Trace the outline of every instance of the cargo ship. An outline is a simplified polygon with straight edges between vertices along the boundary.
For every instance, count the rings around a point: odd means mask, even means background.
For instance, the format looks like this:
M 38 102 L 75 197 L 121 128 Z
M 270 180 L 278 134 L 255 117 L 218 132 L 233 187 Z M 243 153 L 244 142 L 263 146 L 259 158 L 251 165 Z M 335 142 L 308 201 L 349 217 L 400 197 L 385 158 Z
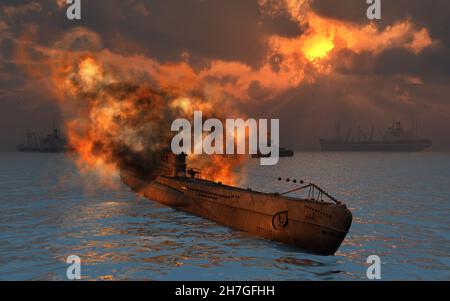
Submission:
M 400 122 L 395 122 L 392 126 L 387 129 L 384 133 L 380 132 L 379 135 L 380 136 L 379 140 L 374 140 L 374 127 L 372 127 L 370 134 L 364 133 L 359 127 L 357 137 L 351 137 L 351 133 L 352 129 L 349 129 L 345 137 L 341 137 L 341 131 L 340 126 L 336 126 L 336 137 L 332 139 L 320 139 L 319 141 L 322 151 L 357 151 L 366 152 L 370 151 L 389 152 L 419 152 L 431 147 L 432 145 L 432 140 L 419 138 L 417 124 L 415 124 L 410 130 L 404 130 Z
M 58 129 L 54 125 L 53 132 L 44 137 L 36 133 L 28 132 L 23 142 L 16 147 L 19 152 L 66 152 L 72 150 L 68 144 L 66 139 L 59 133 Z
M 186 167 L 186 155 L 176 155 L 169 153 L 164 160 L 160 175 L 152 181 L 144 181 L 122 174 L 122 180 L 132 189 L 150 200 L 208 219 L 222 225 L 267 239 L 284 243 L 298 248 L 306 252 L 322 255 L 331 255 L 335 253 L 348 233 L 352 222 L 352 213 L 347 209 L 346 205 L 340 202 L 316 185 L 312 184 L 304 185 L 284 193 L 266 193 L 225 185 L 219 182 L 202 178 L 200 171 Z M 302 198 L 296 198 L 288 195 L 296 191 L 308 192 L 308 197 Z

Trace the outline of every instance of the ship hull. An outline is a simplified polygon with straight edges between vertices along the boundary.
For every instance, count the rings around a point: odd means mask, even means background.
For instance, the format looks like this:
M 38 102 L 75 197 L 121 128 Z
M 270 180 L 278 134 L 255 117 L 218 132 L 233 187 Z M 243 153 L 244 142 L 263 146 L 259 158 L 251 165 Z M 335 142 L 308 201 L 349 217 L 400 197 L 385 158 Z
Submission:
M 199 180 L 192 180 L 188 178 L 175 178 L 160 177 L 152 182 L 139 192 L 149 199 L 175 208 L 213 221 L 219 224 L 272 240 L 282 242 L 299 248 L 305 251 L 321 255 L 331 255 L 335 253 L 344 239 L 350 227 L 352 220 L 352 214 L 345 206 L 315 201 L 293 199 L 276 195 L 264 194 Z
M 278 157 L 282 158 L 283 157 L 292 157 L 294 156 L 294 152 L 290 150 L 288 151 L 281 151 L 278 156 Z M 252 154 L 251 156 L 253 159 L 258 158 L 267 158 L 271 156 L 271 154 L 264 155 L 259 153 L 260 154 Z
M 432 143 L 430 140 L 407 141 L 393 142 L 378 141 L 368 142 L 347 142 L 324 140 L 320 140 L 321 150 L 324 151 L 343 151 L 366 152 L 419 152 L 431 147 Z

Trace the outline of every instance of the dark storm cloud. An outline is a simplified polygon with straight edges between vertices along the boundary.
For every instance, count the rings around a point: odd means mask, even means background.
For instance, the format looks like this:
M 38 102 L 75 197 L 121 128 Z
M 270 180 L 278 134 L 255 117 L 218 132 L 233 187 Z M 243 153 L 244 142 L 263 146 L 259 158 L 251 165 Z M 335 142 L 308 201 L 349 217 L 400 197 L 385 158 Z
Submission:
M 343 74 L 364 75 L 376 74 L 377 75 L 396 75 L 401 74 L 418 76 L 432 80 L 440 80 L 450 77 L 450 50 L 442 45 L 438 44 L 425 49 L 419 54 L 415 54 L 402 48 L 397 48 L 387 49 L 376 55 L 368 52 L 356 53 L 349 50 L 343 50 L 335 57 L 335 70 Z
M 1 88 L 0 117 L 4 123 L 2 128 L 14 129 L 3 133 L 2 137 L 8 136 L 7 142 L 0 141 L 0 147 L 7 145 L 11 146 L 11 137 L 19 137 L 24 128 L 36 128 L 38 123 L 46 128 L 59 119 L 57 105 L 50 102 L 52 96 L 29 92 L 30 87 L 38 86 L 41 75 L 36 78 L 31 77 L 18 61 L 18 45 L 23 42 L 38 46 L 52 47 L 76 26 L 82 26 L 91 30 L 99 35 L 102 41 L 101 46 L 114 52 L 127 55 L 140 54 L 153 57 L 161 61 L 179 61 L 182 55 L 187 55 L 192 63 L 202 65 L 212 59 L 217 59 L 243 62 L 250 65 L 257 65 L 266 52 L 265 37 L 275 33 L 290 36 L 298 34 L 298 27 L 288 18 L 282 15 L 274 19 L 261 17 L 256 0 L 247 1 L 233 0 L 224 1 L 212 0 L 205 1 L 191 0 L 178 1 L 170 0 L 143 1 L 139 0 L 96 0 L 82 1 L 82 21 L 68 21 L 65 15 L 65 7 L 59 7 L 56 0 L 31 1 L 27 0 L 2 0 L 0 4 L 0 68 Z M 42 103 L 41 110 L 35 110 L 36 101 Z M 34 53 L 29 46 L 26 50 L 27 55 Z M 36 114 L 42 117 L 42 122 L 36 122 Z M 16 118 L 3 117 L 4 113 Z
M 32 130 L 40 133 L 48 131 L 54 123 L 58 124 L 59 118 L 57 105 L 51 99 L 40 78 L 31 78 L 17 59 L 17 41 L 35 42 L 46 45 L 53 33 L 57 33 L 61 30 L 55 23 L 51 15 L 54 8 L 54 1 L 42 1 L 2 0 L 0 4 L 0 149 L 10 149 L 18 143 L 25 132 Z M 31 58 L 36 57 L 36 53 L 30 52 Z M 38 33 L 33 31 L 39 27 Z
M 374 22 L 380 26 L 389 26 L 403 20 L 411 20 L 417 28 L 426 28 L 436 44 L 419 54 L 414 54 L 403 49 L 388 49 L 377 55 L 371 57 L 369 53 L 356 54 L 349 51 L 341 54 L 341 58 L 346 58 L 355 61 L 349 66 L 340 66 L 344 72 L 357 74 L 374 72 L 378 74 L 390 74 L 407 73 L 429 75 L 435 74 L 449 76 L 450 38 L 449 30 L 450 26 L 450 1 L 444 0 L 397 0 L 395 1 L 382 1 L 382 19 Z M 368 6 L 364 0 L 348 0 L 339 2 L 327 0 L 315 0 L 312 6 L 318 14 L 328 17 L 358 23 L 367 23 L 365 12 Z
M 256 67 L 267 54 L 266 38 L 274 34 L 286 37 L 295 37 L 303 32 L 285 11 L 273 18 L 261 15 L 257 0 L 94 0 L 82 1 L 82 21 L 68 21 L 65 16 L 65 8 L 58 7 L 55 0 L 30 1 L 24 0 L 1 0 L 0 14 L 0 146 L 12 146 L 25 130 L 33 128 L 43 130 L 59 119 L 58 110 L 40 86 L 42 78 L 32 79 L 16 62 L 18 38 L 43 47 L 52 47 L 76 26 L 83 26 L 98 34 L 101 40 L 98 46 L 127 56 L 140 54 L 163 61 L 179 61 L 182 57 L 198 68 L 213 60 L 236 61 Z M 382 20 L 375 24 L 385 27 L 406 19 L 410 20 L 417 29 L 426 28 L 435 43 L 416 54 L 401 48 L 388 48 L 376 53 L 363 51 L 359 53 L 343 49 L 333 60 L 333 74 L 290 90 L 268 102 L 242 104 L 248 114 L 281 118 L 282 139 L 286 145 L 298 148 L 317 148 L 317 137 L 323 135 L 331 135 L 334 123 L 350 126 L 363 125 L 366 129 L 374 124 L 382 129 L 394 117 L 409 122 L 412 118 L 421 121 L 424 134 L 435 138 L 437 146 L 450 147 L 450 138 L 446 138 L 450 124 L 449 107 L 450 87 L 450 2 L 446 0 L 383 0 L 382 5 Z M 366 0 L 351 0 L 339 1 L 315 0 L 312 4 L 313 10 L 322 16 L 362 24 L 368 23 L 365 14 L 367 7 Z M 270 93 L 255 80 L 249 87 L 248 92 L 252 99 L 264 98 Z
M 382 19 L 375 22 L 381 26 L 389 26 L 401 20 L 409 19 L 419 27 L 426 27 L 430 32 L 433 39 L 437 39 L 443 42 L 447 47 L 450 46 L 450 35 L 448 31 L 450 27 L 450 19 L 449 15 L 450 7 L 450 1 L 446 0 L 393 0 L 389 1 L 382 1 Z M 367 23 L 366 12 L 368 6 L 365 0 L 347 0 L 343 1 L 325 0 L 315 0 L 312 5 L 313 9 L 321 15 L 332 18 L 349 21 L 357 23 Z
M 278 98 L 275 106 L 272 102 L 261 108 L 260 114 L 266 117 L 279 118 L 281 123 L 281 144 L 298 149 L 319 149 L 318 137 L 334 137 L 334 125 L 340 124 L 345 132 L 351 127 L 354 136 L 359 125 L 366 132 L 370 132 L 372 126 L 376 127 L 375 136 L 379 138 L 379 131 L 384 131 L 391 123 L 393 119 L 401 121 L 407 129 L 413 120 L 418 121 L 420 126 L 420 134 L 434 140 L 436 149 L 448 149 L 450 145 L 448 138 L 448 129 L 450 117 L 448 106 L 450 91 L 450 85 L 430 84 L 412 84 L 407 78 L 397 77 L 390 77 L 387 81 L 385 76 L 334 75 L 329 77 L 324 77 L 313 83 L 291 90 Z
M 265 37 L 276 33 L 285 36 L 293 36 L 299 34 L 298 26 L 288 18 L 286 13 L 275 18 L 261 18 L 257 0 L 242 1 L 238 0 L 154 0 L 150 1 L 140 0 L 98 0 L 82 1 L 82 21 L 68 21 L 65 16 L 65 8 L 58 8 L 55 0 L 31 1 L 21 0 L 19 1 L 2 1 L 2 6 L 7 6 L 10 11 L 15 11 L 12 30 L 17 34 L 31 24 L 39 24 L 38 43 L 51 44 L 76 25 L 84 26 L 96 32 L 103 38 L 105 47 L 116 52 L 130 54 L 139 53 L 153 56 L 160 60 L 179 60 L 182 52 L 191 52 L 194 56 L 206 59 L 217 59 L 241 61 L 253 65 L 258 64 L 266 51 Z
M 258 8 L 255 1 L 241 1 L 237 0 L 225 1 L 187 1 L 166 0 L 162 1 L 152 1 L 148 3 L 149 17 L 137 13 L 132 17 L 117 17 L 123 13 L 124 1 L 118 1 L 117 5 L 111 5 L 111 10 L 118 10 L 104 16 L 121 22 L 125 39 L 131 39 L 150 51 L 152 55 L 163 60 L 179 60 L 182 51 L 187 51 L 203 58 L 245 61 L 251 63 L 256 63 L 264 53 L 264 47 L 262 37 L 259 33 L 262 29 L 258 26 Z M 105 26 L 111 25 L 111 20 L 97 20 L 102 21 L 103 25 L 95 26 L 96 30 L 104 31 L 110 37 L 110 41 L 116 44 L 106 46 L 120 47 L 120 38 L 115 36 L 115 32 L 110 32 Z
M 91 0 L 83 4 L 83 15 L 81 24 L 100 34 L 104 40 L 104 46 L 114 51 L 129 54 L 137 53 L 151 55 L 162 61 L 169 60 L 179 60 L 183 52 L 191 53 L 195 57 L 206 59 L 218 59 L 242 61 L 252 65 L 257 65 L 265 53 L 266 46 L 264 38 L 268 35 L 276 33 L 284 35 L 291 35 L 298 34 L 298 27 L 287 18 L 265 19 L 261 18 L 256 0 L 243 1 L 239 0 L 229 0 L 225 1 L 217 0 L 155 0 L 151 1 L 127 0 Z M 72 22 L 58 18 L 54 20 L 63 27 L 74 26 Z
M 419 75 L 425 77 L 441 77 L 443 76 L 450 77 L 450 49 L 444 47 L 440 45 L 436 45 L 435 47 L 430 47 L 426 49 L 418 56 L 404 50 L 396 49 L 387 50 L 375 58 L 374 64 L 376 73 L 381 74 L 396 74 L 401 73 Z

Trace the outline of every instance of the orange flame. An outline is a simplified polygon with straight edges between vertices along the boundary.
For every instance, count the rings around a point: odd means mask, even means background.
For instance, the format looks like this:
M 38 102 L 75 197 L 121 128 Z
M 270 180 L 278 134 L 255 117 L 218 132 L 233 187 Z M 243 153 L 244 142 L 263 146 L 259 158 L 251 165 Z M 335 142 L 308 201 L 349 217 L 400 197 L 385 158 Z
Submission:
M 94 171 L 102 177 L 107 178 L 111 175 L 116 175 L 122 172 L 126 158 L 119 158 L 123 149 L 137 153 L 144 153 L 150 150 L 160 151 L 167 145 L 167 141 L 162 141 L 171 135 L 169 122 L 176 118 L 192 118 L 193 111 L 200 110 L 206 115 L 218 117 L 222 114 L 214 104 L 214 100 L 206 100 L 200 96 L 193 96 L 191 89 L 198 87 L 197 78 L 193 76 L 185 76 L 187 83 L 171 75 L 166 71 L 172 69 L 172 73 L 176 74 L 174 65 L 170 66 L 155 79 L 159 82 L 159 91 L 157 96 L 146 83 L 138 82 L 132 84 L 118 80 L 124 77 L 121 72 L 117 73 L 112 72 L 110 67 L 93 55 L 74 54 L 70 64 L 61 64 L 54 73 L 55 86 L 59 88 L 59 93 L 62 103 L 62 107 L 67 113 L 66 127 L 68 138 L 78 157 L 76 161 L 81 171 Z M 192 158 L 192 162 L 205 167 L 204 173 L 211 175 L 215 180 L 230 184 L 235 183 L 232 170 L 242 159 L 214 155 L 208 157 Z M 152 138 L 153 130 L 165 132 L 164 136 Z M 139 162 L 127 162 L 127 164 L 139 164 Z M 144 133 L 148 133 L 150 137 L 146 137 Z

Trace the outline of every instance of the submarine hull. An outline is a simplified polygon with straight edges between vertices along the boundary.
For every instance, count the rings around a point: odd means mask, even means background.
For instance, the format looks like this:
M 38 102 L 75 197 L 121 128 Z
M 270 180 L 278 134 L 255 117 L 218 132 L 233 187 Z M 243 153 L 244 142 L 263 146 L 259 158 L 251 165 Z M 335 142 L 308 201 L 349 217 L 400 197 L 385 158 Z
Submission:
M 331 255 L 335 253 L 341 244 L 349 230 L 352 220 L 352 214 L 344 205 L 308 200 L 301 200 L 273 194 L 269 194 L 251 191 L 203 180 L 184 177 L 169 177 L 161 176 L 143 187 L 140 191 L 146 198 L 175 208 L 213 221 L 226 226 L 272 240 L 282 242 L 299 248 L 307 252 L 322 255 Z

